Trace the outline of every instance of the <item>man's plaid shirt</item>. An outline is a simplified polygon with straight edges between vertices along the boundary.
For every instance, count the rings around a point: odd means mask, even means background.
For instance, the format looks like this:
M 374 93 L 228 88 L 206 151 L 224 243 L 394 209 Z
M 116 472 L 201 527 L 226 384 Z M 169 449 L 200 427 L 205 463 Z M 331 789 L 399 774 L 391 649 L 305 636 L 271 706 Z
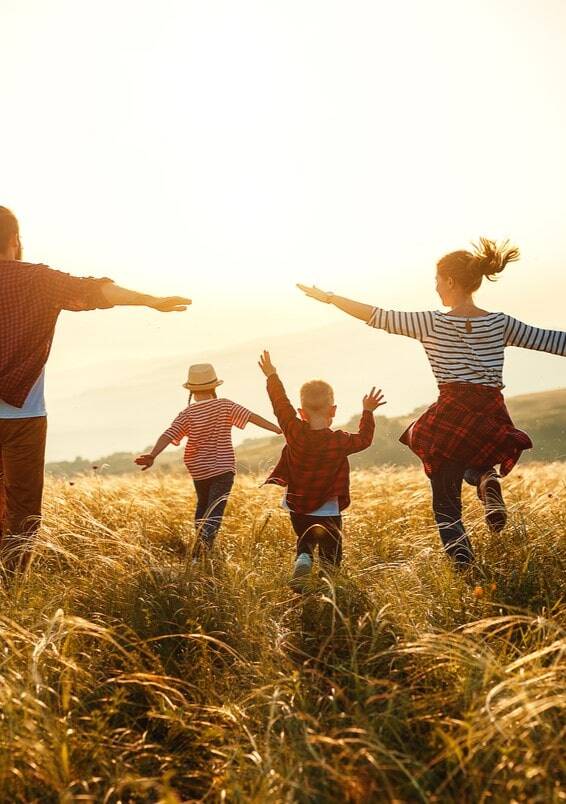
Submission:
M 267 381 L 267 389 L 272 403 L 273 409 L 287 442 L 277 465 L 265 482 L 287 487 L 287 504 L 293 512 L 306 514 L 315 510 L 328 500 L 337 496 L 340 512 L 350 504 L 349 487 L 349 468 L 348 455 L 364 450 L 372 444 L 375 426 L 373 414 L 369 411 L 364 411 L 359 424 L 359 432 L 355 434 L 332 429 L 312 430 L 307 422 L 302 421 L 288 399 L 283 385 L 277 374 L 272 374 Z
M 101 286 L 112 280 L 74 277 L 41 264 L 32 264 L 15 261 L 0 260 L 0 399 L 16 407 L 22 407 L 32 387 L 38 378 L 49 356 L 57 318 L 62 310 L 78 311 L 111 307 L 101 292 Z

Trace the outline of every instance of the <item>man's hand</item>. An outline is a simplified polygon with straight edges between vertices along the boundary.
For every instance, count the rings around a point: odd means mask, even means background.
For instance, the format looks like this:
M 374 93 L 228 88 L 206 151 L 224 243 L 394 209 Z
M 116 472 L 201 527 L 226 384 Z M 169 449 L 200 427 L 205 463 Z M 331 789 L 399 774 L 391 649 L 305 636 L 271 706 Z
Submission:
M 266 377 L 276 374 L 276 368 L 272 365 L 270 354 L 268 350 L 264 350 L 259 360 L 258 364 L 260 368 Z
M 135 464 L 142 467 L 142 471 L 146 471 L 148 469 L 152 467 L 155 459 L 152 454 L 142 454 L 135 459 Z
M 308 286 L 298 283 L 297 282 L 297 287 L 302 291 L 309 297 L 322 302 L 329 304 L 334 294 L 330 292 L 323 291 L 315 286 Z
M 375 386 L 373 387 L 369 394 L 365 395 L 363 399 L 363 410 L 373 412 L 379 407 L 387 404 L 382 394 L 381 389 L 376 392 Z
M 192 303 L 191 299 L 175 296 L 170 297 L 153 297 L 153 301 L 149 303 L 149 306 L 161 312 L 170 312 L 185 311 L 188 305 Z

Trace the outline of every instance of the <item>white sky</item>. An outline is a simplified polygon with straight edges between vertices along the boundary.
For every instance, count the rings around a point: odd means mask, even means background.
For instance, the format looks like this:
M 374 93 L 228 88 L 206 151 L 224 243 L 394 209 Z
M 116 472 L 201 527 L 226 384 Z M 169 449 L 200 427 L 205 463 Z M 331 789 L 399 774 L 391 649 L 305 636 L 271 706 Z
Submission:
M 481 303 L 542 325 L 564 328 L 566 140 L 566 3 L 561 0 L 371 0 L 256 0 L 163 0 L 159 3 L 146 0 L 0 0 L 2 115 L 0 130 L 0 203 L 11 207 L 20 218 L 26 257 L 76 273 L 108 275 L 120 283 L 152 292 L 188 294 L 195 302 L 187 316 L 166 317 L 142 310 L 62 316 L 51 366 L 54 373 L 78 362 L 103 364 L 106 359 L 198 352 L 272 333 L 316 327 L 340 319 L 340 313 L 302 298 L 292 285 L 299 279 L 369 302 L 408 310 L 437 307 L 433 280 L 435 260 L 479 235 L 514 239 L 525 258 L 478 298 Z

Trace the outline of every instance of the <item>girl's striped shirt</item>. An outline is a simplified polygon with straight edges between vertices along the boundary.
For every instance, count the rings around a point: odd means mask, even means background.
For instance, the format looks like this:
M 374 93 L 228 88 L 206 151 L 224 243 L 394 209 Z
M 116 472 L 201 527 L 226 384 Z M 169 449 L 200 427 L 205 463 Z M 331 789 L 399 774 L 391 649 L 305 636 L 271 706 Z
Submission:
M 164 433 L 175 445 L 179 445 L 184 436 L 188 438 L 184 453 L 184 462 L 193 479 L 204 479 L 228 472 L 236 472 L 236 462 L 231 436 L 231 430 L 233 426 L 243 429 L 249 421 L 251 413 L 248 409 L 227 399 L 221 398 L 195 402 L 180 412 L 169 428 Z
M 411 312 L 387 311 L 375 306 L 368 321 L 368 325 L 392 334 L 404 335 L 419 340 L 423 345 L 438 384 L 457 382 L 473 383 L 503 388 L 504 347 L 513 346 L 566 356 L 566 332 L 541 329 L 521 322 L 501 312 L 491 313 L 478 317 L 454 316 L 437 311 Z

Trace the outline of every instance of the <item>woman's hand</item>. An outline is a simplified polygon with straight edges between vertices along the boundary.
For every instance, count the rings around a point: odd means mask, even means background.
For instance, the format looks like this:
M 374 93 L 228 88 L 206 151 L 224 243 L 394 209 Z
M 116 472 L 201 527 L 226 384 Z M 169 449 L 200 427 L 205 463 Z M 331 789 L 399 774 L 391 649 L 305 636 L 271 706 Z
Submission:
M 260 368 L 266 377 L 276 374 L 276 368 L 272 365 L 270 354 L 268 350 L 264 350 L 258 362 Z
M 334 295 L 332 292 L 327 292 L 320 289 L 315 286 L 308 286 L 298 283 L 297 282 L 297 287 L 302 291 L 309 297 L 325 303 L 329 303 Z
M 363 399 L 363 410 L 373 412 L 379 407 L 387 404 L 383 396 L 381 389 L 376 392 L 375 386 L 373 387 L 369 394 L 365 395 Z
M 146 471 L 148 469 L 152 467 L 155 459 L 152 454 L 142 454 L 135 459 L 135 464 L 142 467 L 142 471 Z

